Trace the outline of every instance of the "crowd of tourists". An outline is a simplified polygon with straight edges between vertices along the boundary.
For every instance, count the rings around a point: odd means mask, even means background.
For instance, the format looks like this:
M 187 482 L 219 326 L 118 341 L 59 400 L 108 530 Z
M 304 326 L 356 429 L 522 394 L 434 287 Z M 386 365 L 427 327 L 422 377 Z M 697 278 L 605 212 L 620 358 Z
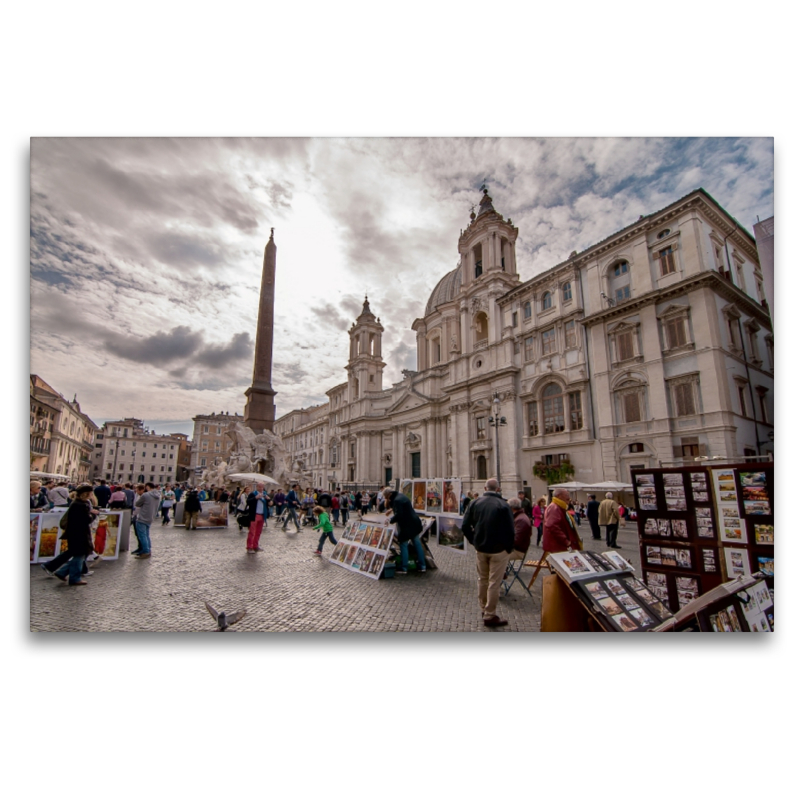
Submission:
M 249 556 L 261 553 L 260 538 L 271 517 L 287 534 L 290 524 L 297 533 L 306 525 L 321 533 L 314 554 L 321 557 L 326 540 L 336 545 L 335 527 L 346 525 L 352 511 L 359 519 L 371 512 L 385 513 L 389 522 L 396 525 L 396 539 L 400 549 L 400 564 L 395 573 L 403 576 L 408 572 L 409 548 L 414 545 L 419 573 L 426 572 L 427 561 L 420 537 L 423 525 L 408 496 L 387 486 L 377 491 L 301 489 L 300 484 L 266 489 L 263 482 L 232 490 L 169 484 L 158 488 L 154 483 L 109 485 L 101 479 L 96 486 L 86 483 L 73 486 L 64 481 L 43 483 L 31 480 L 31 511 L 65 507 L 67 512 L 61 523 L 68 550 L 41 566 L 47 573 L 73 586 L 86 585 L 85 577 L 91 574 L 86 561 L 94 554 L 90 525 L 101 509 L 130 509 L 138 545 L 132 554 L 140 559 L 151 558 L 150 527 L 160 515 L 163 527 L 170 524 L 170 512 L 179 501 L 184 500 L 184 523 L 187 530 L 196 529 L 202 501 L 211 499 L 220 504 L 228 504 L 241 529 L 247 529 L 246 552 Z M 468 492 L 461 497 L 462 527 L 465 538 L 475 547 L 478 579 L 478 599 L 484 626 L 494 629 L 508 624 L 496 614 L 500 588 L 509 571 L 509 563 L 526 557 L 536 530 L 536 543 L 546 554 L 580 549 L 584 546 L 578 530 L 584 520 L 588 523 L 594 539 L 601 539 L 601 525 L 606 529 L 606 545 L 616 549 L 618 529 L 630 515 L 630 511 L 616 502 L 609 491 L 601 503 L 591 494 L 587 503 L 573 504 L 567 489 L 556 489 L 549 504 L 544 495 L 532 503 L 523 489 L 508 501 L 501 495 L 497 479 L 487 480 L 484 493 Z

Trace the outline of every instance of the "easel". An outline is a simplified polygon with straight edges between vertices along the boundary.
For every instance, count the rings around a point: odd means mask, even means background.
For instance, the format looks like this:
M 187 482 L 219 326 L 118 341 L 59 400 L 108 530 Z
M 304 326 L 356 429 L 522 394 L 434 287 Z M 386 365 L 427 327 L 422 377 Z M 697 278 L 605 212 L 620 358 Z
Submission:
M 551 575 L 553 571 L 546 559 L 550 552 L 544 552 L 538 561 L 534 560 L 526 561 L 524 566 L 535 568 L 533 575 L 527 587 L 529 592 L 540 572 L 543 567 L 547 567 Z

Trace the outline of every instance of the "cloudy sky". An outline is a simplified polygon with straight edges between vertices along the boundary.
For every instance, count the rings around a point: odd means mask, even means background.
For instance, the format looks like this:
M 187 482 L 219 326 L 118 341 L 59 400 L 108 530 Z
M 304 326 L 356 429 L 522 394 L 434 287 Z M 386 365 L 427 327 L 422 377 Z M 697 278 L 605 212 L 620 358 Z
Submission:
M 366 296 L 384 326 L 385 386 L 400 379 L 402 369 L 415 367 L 415 338 L 411 328 L 437 281 L 457 264 L 457 239 L 486 180 L 496 209 L 520 227 L 516 258 L 524 280 L 701 186 L 746 227 L 773 214 L 773 144 L 770 138 L 627 139 L 273 138 L 34 138 L 31 143 L 31 369 L 68 397 L 76 393 L 83 409 L 96 421 L 136 415 L 158 431 L 191 431 L 191 416 L 214 411 L 243 412 L 245 389 L 250 385 L 263 249 L 273 226 L 278 250 L 273 382 L 279 413 L 325 401 L 325 390 L 345 380 L 349 328 Z

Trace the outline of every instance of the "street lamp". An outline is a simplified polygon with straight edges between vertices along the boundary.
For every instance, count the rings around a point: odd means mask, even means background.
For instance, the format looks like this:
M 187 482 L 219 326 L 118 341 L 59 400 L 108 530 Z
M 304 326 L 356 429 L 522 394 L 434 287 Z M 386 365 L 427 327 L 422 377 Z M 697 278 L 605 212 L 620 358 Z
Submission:
M 497 392 L 495 391 L 492 403 L 494 415 L 490 416 L 488 420 L 490 426 L 494 427 L 495 434 L 496 475 L 498 483 L 498 490 L 500 487 L 500 464 L 499 441 L 499 427 L 507 424 L 505 416 L 500 416 L 500 400 Z

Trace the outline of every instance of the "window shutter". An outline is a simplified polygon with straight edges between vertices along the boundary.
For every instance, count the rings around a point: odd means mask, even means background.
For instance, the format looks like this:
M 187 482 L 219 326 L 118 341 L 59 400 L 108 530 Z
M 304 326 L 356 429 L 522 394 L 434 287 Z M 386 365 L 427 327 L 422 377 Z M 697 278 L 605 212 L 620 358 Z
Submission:
M 676 458 L 681 458 L 683 457 L 682 446 L 680 445 L 673 445 L 673 457 Z

